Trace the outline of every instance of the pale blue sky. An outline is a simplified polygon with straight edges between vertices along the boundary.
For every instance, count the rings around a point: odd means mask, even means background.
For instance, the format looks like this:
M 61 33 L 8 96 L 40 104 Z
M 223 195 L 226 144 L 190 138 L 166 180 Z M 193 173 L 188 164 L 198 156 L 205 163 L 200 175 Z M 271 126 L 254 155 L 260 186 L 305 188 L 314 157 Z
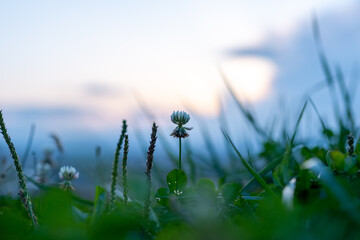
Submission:
M 255 47 L 268 40 L 268 36 L 275 35 L 290 38 L 300 24 L 308 19 L 315 8 L 320 14 L 339 8 L 347 8 L 353 1 L 348 0 L 336 1 L 259 1 L 193 1 L 2 1 L 0 7 L 0 76 L 2 84 L 0 99 L 5 106 L 39 105 L 56 106 L 74 106 L 97 109 L 110 117 L 119 117 L 114 110 L 123 115 L 133 108 L 134 102 L 130 100 L 129 93 L 135 89 L 141 93 L 145 99 L 165 112 L 181 104 L 183 100 L 198 101 L 204 114 L 215 114 L 214 96 L 219 90 L 219 77 L 217 73 L 217 66 L 223 59 L 225 50 L 237 47 Z M 102 87 L 111 90 L 111 94 L 94 98 L 87 93 L 88 85 Z M 125 100 L 128 106 L 114 107 Z M 163 98 L 169 99 L 164 106 Z
M 312 14 L 316 12 L 321 23 L 330 56 L 339 61 L 346 60 L 344 67 L 348 70 L 355 58 L 349 58 L 352 50 L 355 55 L 360 32 L 356 34 L 358 25 L 349 24 L 358 21 L 356 11 L 359 7 L 355 0 L 299 0 L 295 1 L 281 0 L 268 1 L 264 0 L 246 1 L 232 0 L 218 1 L 212 0 L 150 1 L 0 1 L 0 106 L 8 118 L 10 128 L 25 139 L 29 127 L 32 122 L 38 123 L 38 131 L 48 132 L 53 130 L 70 135 L 76 131 L 110 132 L 119 127 L 119 123 L 124 118 L 131 120 L 142 115 L 132 93 L 138 92 L 160 118 L 160 123 L 166 124 L 171 111 L 183 108 L 184 103 L 192 105 L 203 116 L 214 117 L 218 112 L 218 96 L 226 93 L 218 71 L 220 65 L 230 69 L 229 73 L 238 69 L 232 80 L 243 98 L 250 99 L 261 107 L 274 102 L 278 94 L 290 91 L 289 97 L 300 97 L 303 90 L 322 77 L 313 44 L 310 24 Z M 230 53 L 254 48 L 261 53 L 248 58 Z M 244 88 L 259 80 L 255 85 L 264 90 L 255 90 L 256 94 Z M 340 46 L 346 40 L 346 46 Z M 250 65 L 242 64 L 246 60 Z

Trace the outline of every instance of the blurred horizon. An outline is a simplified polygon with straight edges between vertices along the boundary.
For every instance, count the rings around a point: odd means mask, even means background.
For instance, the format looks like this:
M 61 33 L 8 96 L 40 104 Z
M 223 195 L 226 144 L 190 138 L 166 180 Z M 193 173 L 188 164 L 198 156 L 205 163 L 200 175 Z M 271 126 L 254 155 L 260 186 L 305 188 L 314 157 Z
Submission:
M 206 121 L 214 138 L 221 136 L 219 128 L 218 115 L 224 113 L 235 136 L 251 149 L 251 140 L 243 139 L 254 134 L 243 121 L 221 78 L 221 71 L 227 77 L 241 100 L 256 112 L 260 122 L 265 125 L 272 121 L 280 111 L 289 118 L 296 118 L 304 101 L 304 96 L 325 79 L 318 57 L 312 30 L 312 19 L 317 15 L 325 51 L 332 67 L 341 67 L 348 87 L 353 91 L 353 102 L 357 102 L 358 58 L 360 51 L 360 24 L 358 13 L 360 4 L 354 0 L 336 1 L 291 1 L 279 0 L 270 2 L 259 0 L 248 2 L 220 1 L 185 1 L 179 2 L 153 1 L 134 1 L 130 2 L 114 1 L 93 2 L 83 1 L 62 2 L 56 1 L 12 1 L 1 3 L 0 14 L 0 75 L 1 81 L 0 100 L 7 127 L 20 152 L 24 149 L 31 124 L 36 124 L 34 148 L 39 149 L 52 143 L 47 134 L 54 132 L 60 136 L 68 153 L 76 154 L 85 148 L 91 156 L 96 145 L 101 145 L 105 150 L 113 151 L 124 119 L 128 119 L 130 135 L 142 133 L 147 144 L 150 132 L 151 122 L 142 109 L 145 104 L 165 133 L 171 131 L 170 113 L 175 110 L 185 110 L 190 112 L 192 119 L 189 124 L 195 127 L 190 141 L 203 145 L 198 121 Z M 331 123 L 332 119 L 328 91 L 316 90 L 312 97 L 324 118 Z M 307 120 L 310 131 L 314 114 L 310 115 Z M 0 146 L 0 153 L 7 153 L 3 142 Z M 133 136 L 133 144 L 141 146 Z M 169 143 L 173 140 L 169 135 Z

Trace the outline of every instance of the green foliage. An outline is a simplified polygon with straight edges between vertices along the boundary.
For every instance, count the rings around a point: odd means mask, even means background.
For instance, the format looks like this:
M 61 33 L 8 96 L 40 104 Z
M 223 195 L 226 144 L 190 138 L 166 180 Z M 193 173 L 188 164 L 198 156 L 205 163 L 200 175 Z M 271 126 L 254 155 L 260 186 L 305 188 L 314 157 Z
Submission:
M 170 172 L 169 173 L 166 178 L 167 184 L 170 191 L 170 193 L 174 193 L 176 194 L 179 190 L 180 192 L 185 190 L 187 183 L 187 177 L 184 171 L 183 171 L 179 169 L 175 169 Z
M 106 194 L 105 189 L 100 186 L 96 186 L 95 197 L 94 205 L 91 220 L 91 224 L 94 225 L 97 220 L 104 214 L 106 207 Z
M 230 203 L 234 202 L 234 200 L 238 197 L 240 193 L 241 185 L 237 183 L 228 183 L 224 185 L 223 185 L 221 190 L 223 198 L 225 202 L 226 203 Z
M 360 239 L 360 140 L 353 137 L 359 134 L 352 108 L 352 97 L 348 90 L 340 67 L 336 67 L 336 75 L 333 74 L 322 46 L 319 29 L 315 20 L 313 26 L 320 61 L 325 77 L 325 82 L 330 94 L 337 126 L 329 128 L 318 110 L 315 103 L 310 97 L 306 99 L 296 121 L 287 124 L 293 128 L 282 127 L 281 137 L 275 138 L 272 130 L 266 131 L 257 120 L 253 111 L 237 97 L 228 80 L 224 79 L 226 86 L 244 118 L 260 137 L 260 152 L 244 154 L 230 135 L 224 116 L 220 116 L 223 129 L 224 139 L 211 139 L 208 128 L 201 119 L 200 130 L 205 143 L 206 156 L 186 140 L 183 169 L 172 169 L 165 178 L 160 170 L 161 164 L 153 165 L 157 127 L 154 122 L 149 149 L 146 156 L 145 175 L 131 177 L 132 173 L 127 167 L 129 144 L 127 134 L 127 126 L 125 121 L 116 149 L 111 176 L 110 190 L 102 186 L 96 186 L 94 202 L 84 199 L 71 192 L 61 191 L 55 186 L 38 183 L 36 179 L 23 175 L 19 159 L 1 118 L 1 129 L 8 144 L 20 181 L 20 200 L 12 197 L 0 196 L 0 239 L 189 239 L 347 239 Z M 318 132 L 320 140 L 314 143 L 300 138 L 303 117 L 309 112 L 308 103 L 315 112 L 321 127 Z M 176 156 L 167 141 L 167 134 L 159 127 L 159 140 L 174 166 L 178 164 Z M 122 166 L 122 186 L 123 194 L 118 194 L 118 165 L 124 140 L 124 152 Z M 37 189 L 33 197 L 33 213 L 25 182 L 30 181 Z M 226 141 L 226 154 L 229 159 L 230 166 L 226 165 L 226 156 L 217 151 L 218 143 Z M 149 119 L 154 120 L 150 109 L 143 105 Z M 36 220 L 35 211 L 39 224 L 38 230 L 32 227 Z

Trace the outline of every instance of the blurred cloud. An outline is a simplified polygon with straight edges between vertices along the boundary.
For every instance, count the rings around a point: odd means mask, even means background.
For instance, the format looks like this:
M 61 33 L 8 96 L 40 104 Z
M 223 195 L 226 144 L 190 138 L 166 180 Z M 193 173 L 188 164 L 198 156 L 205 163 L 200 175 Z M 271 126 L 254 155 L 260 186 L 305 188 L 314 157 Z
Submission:
M 315 49 L 311 27 L 311 15 L 316 10 L 320 24 L 325 49 L 332 66 L 341 63 L 348 81 L 352 78 L 352 70 L 360 56 L 359 5 L 356 0 L 338 0 L 298 1 L 279 0 L 269 1 L 259 0 L 249 1 L 227 0 L 223 1 L 211 0 L 205 2 L 196 0 L 172 1 L 83 1 L 9 1 L 0 3 L 0 101 L 3 108 L 13 111 L 11 124 L 18 123 L 19 133 L 24 131 L 20 122 L 35 122 L 45 129 L 72 132 L 74 128 L 98 132 L 118 127 L 124 118 L 130 119 L 141 115 L 138 104 L 132 95 L 133 90 L 137 91 L 155 114 L 167 122 L 170 113 L 188 103 L 200 114 L 212 119 L 219 113 L 218 96 L 226 93 L 219 72 L 219 66 L 224 64 L 231 68 L 227 70 L 232 82 L 241 96 L 245 96 L 246 88 L 251 85 L 247 98 L 260 109 L 262 116 L 273 110 L 279 98 L 300 98 L 314 84 L 324 79 Z M 234 116 L 234 107 L 227 101 L 230 117 Z M 319 97 L 319 101 L 326 107 L 326 101 Z
M 312 28 L 312 21 L 311 16 L 301 24 L 293 35 L 285 37 L 278 35 L 271 35 L 260 45 L 256 47 L 241 47 L 229 49 L 226 53 L 229 57 L 262 57 L 274 62 L 278 67 L 278 73 L 274 82 L 274 90 L 276 95 L 289 96 L 300 96 L 305 94 L 307 90 L 316 84 L 325 80 L 317 54 Z M 347 7 L 334 10 L 317 16 L 320 26 L 324 48 L 330 64 L 333 69 L 337 66 L 341 66 L 344 72 L 349 85 L 350 84 L 354 67 L 358 67 L 360 51 L 360 31 L 356 31 L 360 28 L 359 14 L 360 4 L 355 3 Z
M 20 118 L 24 119 L 35 118 L 40 118 L 44 117 L 51 118 L 62 118 L 87 115 L 89 112 L 84 109 L 77 108 L 73 107 L 45 107 L 41 106 L 37 107 L 33 106 L 28 107 L 21 108 L 15 109 L 10 110 Z
M 109 97 L 118 97 L 122 94 L 121 90 L 115 87 L 110 84 L 105 83 L 100 81 L 89 81 L 84 84 L 83 87 L 85 95 L 89 96 L 98 97 L 108 98 Z
M 272 91 L 272 83 L 276 75 L 277 69 L 273 62 L 268 59 L 262 57 L 250 56 L 244 56 L 242 57 L 233 57 L 223 61 L 221 65 L 221 69 L 226 77 L 230 82 L 234 91 L 238 93 L 238 97 L 243 100 L 248 101 L 256 102 L 267 98 L 268 94 Z

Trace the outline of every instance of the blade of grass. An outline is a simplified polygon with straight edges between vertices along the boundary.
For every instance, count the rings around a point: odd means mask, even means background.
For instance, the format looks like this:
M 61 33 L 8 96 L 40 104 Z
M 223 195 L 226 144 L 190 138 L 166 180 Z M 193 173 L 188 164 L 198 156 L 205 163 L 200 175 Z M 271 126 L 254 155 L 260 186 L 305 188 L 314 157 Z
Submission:
M 320 62 L 321 65 L 326 78 L 329 89 L 335 116 L 335 118 L 338 122 L 342 121 L 340 113 L 340 109 L 338 103 L 336 91 L 334 84 L 334 82 L 328 61 L 323 48 L 321 37 L 320 30 L 317 18 L 315 15 L 313 18 L 312 28 L 313 26 L 313 32 L 315 43 L 317 50 Z
M 332 147 L 331 140 L 326 132 L 328 131 L 328 129 L 325 124 L 315 104 L 311 98 L 308 98 L 308 100 L 312 106 L 322 126 L 323 130 L 323 131 L 325 134 L 325 136 L 330 146 L 331 147 Z
M 228 134 L 227 134 L 225 130 L 222 129 L 222 132 L 224 136 L 231 145 L 237 154 L 241 161 L 254 178 L 255 178 L 264 189 L 267 193 L 274 194 L 270 187 L 265 181 L 247 162 L 243 157 L 235 146 Z
M 263 176 L 265 175 L 270 171 L 276 167 L 282 160 L 286 153 L 283 154 L 271 162 L 257 174 L 261 175 L 259 176 Z M 244 185 L 240 191 L 241 192 L 243 192 L 256 181 L 255 177 L 253 177 L 249 182 Z
M 308 101 L 306 99 L 306 102 L 304 104 L 300 114 L 297 120 L 293 134 L 290 142 L 291 146 L 292 146 L 296 136 L 298 129 L 304 113 L 307 106 Z
M 225 112 L 225 108 L 220 96 L 218 96 L 218 104 L 220 107 L 220 111 L 218 116 L 218 120 L 223 129 L 225 129 L 228 133 L 229 131 L 229 127 Z M 226 139 L 224 139 L 225 143 L 224 145 L 225 145 L 226 150 L 230 163 L 232 169 L 236 169 L 237 161 L 236 157 L 233 152 L 231 147 L 228 143 L 227 145 Z
M 348 119 L 348 124 L 349 122 L 351 131 L 353 131 L 355 126 L 353 115 L 353 112 L 351 106 L 351 100 L 350 96 L 349 91 L 346 86 L 342 70 L 340 66 L 337 66 L 336 69 L 336 74 L 340 89 L 343 97 L 344 107 L 346 110 L 346 115 Z

